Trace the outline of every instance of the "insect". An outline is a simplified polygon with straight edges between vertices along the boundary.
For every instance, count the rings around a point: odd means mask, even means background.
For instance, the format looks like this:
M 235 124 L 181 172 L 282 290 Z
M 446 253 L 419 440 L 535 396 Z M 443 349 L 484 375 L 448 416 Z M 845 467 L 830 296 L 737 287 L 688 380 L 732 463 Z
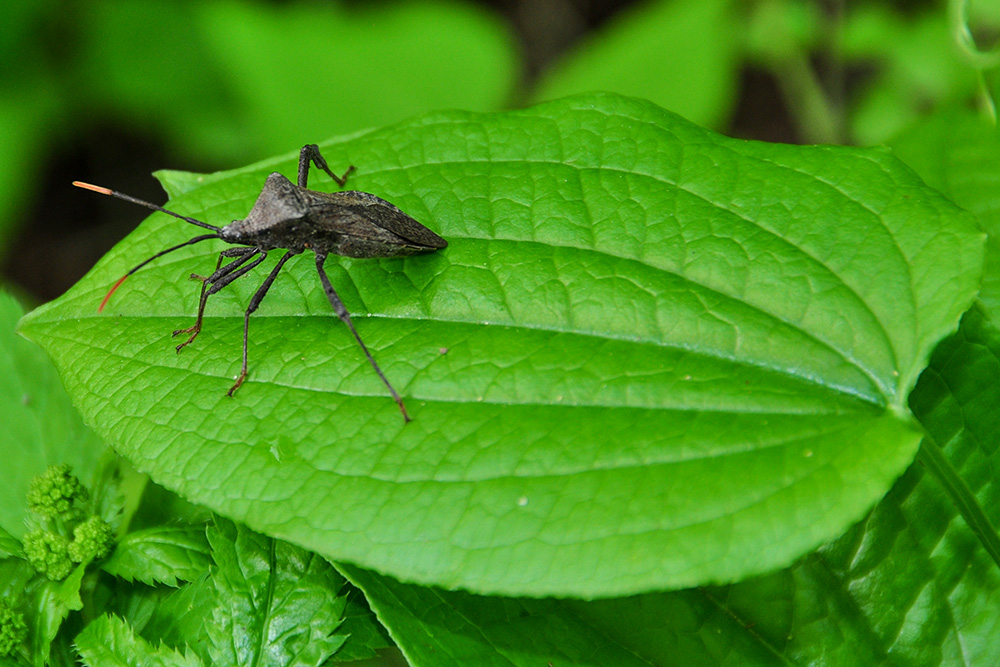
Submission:
M 344 305 L 335 291 L 323 267 L 328 254 L 357 258 L 395 257 L 435 251 L 447 247 L 447 241 L 388 202 L 372 194 L 356 191 L 325 193 L 307 189 L 308 174 L 311 164 L 323 170 L 342 188 L 354 166 L 339 177 L 332 172 L 315 143 L 303 147 L 299 155 L 297 185 L 278 172 L 271 173 L 247 217 L 219 227 L 182 215 L 159 206 L 103 187 L 77 182 L 73 185 L 140 205 L 212 231 L 156 253 L 130 270 L 113 285 L 99 306 L 101 312 L 112 295 L 128 277 L 152 261 L 181 248 L 211 239 L 220 239 L 234 246 L 220 252 L 214 273 L 206 277 L 191 274 L 202 283 L 196 320 L 192 327 L 173 331 L 173 336 L 188 334 L 189 338 L 175 347 L 178 353 L 195 339 L 201 330 L 207 299 L 247 273 L 264 261 L 270 251 L 281 249 L 286 251 L 252 297 L 244 315 L 241 373 L 227 393 L 231 397 L 248 376 L 248 333 L 250 316 L 258 307 L 281 269 L 289 259 L 308 250 L 314 251 L 317 271 L 327 297 L 335 313 L 349 328 L 372 366 L 397 404 L 406 422 L 410 421 L 403 402 L 359 336 Z

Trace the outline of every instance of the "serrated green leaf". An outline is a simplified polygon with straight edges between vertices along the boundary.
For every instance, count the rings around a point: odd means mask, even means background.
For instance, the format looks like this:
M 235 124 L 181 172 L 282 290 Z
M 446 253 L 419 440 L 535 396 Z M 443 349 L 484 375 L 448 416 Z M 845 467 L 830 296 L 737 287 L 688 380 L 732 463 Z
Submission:
M 338 634 L 348 637 L 345 642 L 332 659 L 337 662 L 346 662 L 374 657 L 378 650 L 394 646 L 384 625 L 379 622 L 367 603 L 364 595 L 358 588 L 349 585 L 346 596 L 347 600 L 342 623 L 338 628 Z
M 251 321 L 250 378 L 233 400 L 224 395 L 239 367 L 243 308 L 257 284 L 240 283 L 213 297 L 200 339 L 177 356 L 168 333 L 193 317 L 198 286 L 181 278 L 214 267 L 213 247 L 176 253 L 137 274 L 119 290 L 103 315 L 95 307 L 114 280 L 148 255 L 194 234 L 176 221 L 156 214 L 62 298 L 24 318 L 21 329 L 51 352 L 87 419 L 141 469 L 169 488 L 262 530 L 325 554 L 411 580 L 506 594 L 602 596 L 739 579 L 781 566 L 839 534 L 876 502 L 911 460 L 920 437 L 905 400 L 937 340 L 954 329 L 978 288 L 984 239 L 968 215 L 927 187 L 885 150 L 771 145 L 732 140 L 698 128 L 646 102 L 591 94 L 501 115 L 442 112 L 324 147 L 330 165 L 358 164 L 350 186 L 382 195 L 448 239 L 451 246 L 433 255 L 389 260 L 342 260 L 330 276 L 386 374 L 406 398 L 414 421 L 406 426 L 349 334 L 332 315 L 309 261 L 291 262 Z M 245 215 L 272 165 L 234 171 L 172 202 L 183 213 L 221 223 Z M 281 171 L 294 174 L 294 158 Z
M 216 604 L 216 591 L 207 572 L 197 579 L 182 586 L 168 595 L 158 600 L 141 629 L 142 636 L 149 641 L 163 644 L 177 648 L 187 646 L 199 654 L 204 662 L 212 664 L 209 648 L 211 641 L 209 634 L 209 622 L 206 622 L 206 610 L 214 609 Z
M 208 633 L 212 641 L 209 650 L 213 664 L 253 665 L 320 666 L 345 642 L 346 636 L 333 634 L 341 622 L 347 598 L 337 595 L 344 582 L 328 563 L 318 556 L 281 541 L 276 541 L 220 519 L 208 533 L 216 565 L 212 573 L 216 598 Z
M 121 577 L 129 581 L 137 580 L 150 585 L 161 583 L 171 586 L 177 586 L 179 581 L 193 581 L 208 570 L 211 560 L 207 541 L 203 527 L 164 525 L 127 533 L 117 544 L 111 556 L 101 564 L 101 569 L 115 576 Z
M 80 589 L 86 566 L 81 564 L 63 581 L 52 581 L 43 577 L 35 579 L 30 589 L 31 603 L 26 610 L 26 619 L 29 629 L 28 633 L 33 664 L 40 667 L 48 663 L 48 659 L 53 642 L 63 622 L 72 611 L 79 611 L 84 606 L 80 597 Z
M 103 615 L 91 622 L 76 638 L 76 646 L 84 663 L 89 667 L 119 666 L 124 667 L 139 665 L 146 667 L 200 667 L 203 663 L 194 652 L 180 653 L 164 646 L 156 647 L 135 634 L 132 628 L 123 620 L 115 616 Z
M 88 480 L 105 448 L 95 434 L 83 424 L 79 414 L 73 407 L 51 362 L 40 348 L 15 334 L 15 325 L 24 312 L 21 306 L 8 294 L 0 292 L 0 377 L 6 378 L 0 385 L 0 423 L 4 427 L 5 459 L 0 474 L 0 527 L 18 539 L 25 533 L 26 496 L 30 479 L 44 471 L 48 465 L 68 463 L 83 480 Z

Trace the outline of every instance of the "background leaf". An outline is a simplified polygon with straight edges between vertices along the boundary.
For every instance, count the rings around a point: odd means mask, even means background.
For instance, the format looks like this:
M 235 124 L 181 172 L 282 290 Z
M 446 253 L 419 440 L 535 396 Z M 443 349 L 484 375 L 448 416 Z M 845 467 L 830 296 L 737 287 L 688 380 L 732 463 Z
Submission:
M 891 145 L 894 151 L 921 175 L 926 182 L 945 193 L 960 205 L 975 213 L 980 224 L 988 233 L 986 264 L 982 288 L 978 297 L 989 318 L 995 323 L 1000 323 L 1000 158 L 1000 132 L 994 122 L 966 110 L 950 110 L 932 116 L 894 139 Z
M 213 0 L 195 3 L 143 0 L 131 3 L 97 2 L 82 12 L 80 76 L 92 102 L 124 115 L 123 123 L 153 125 L 165 131 L 174 150 L 215 160 L 264 156 L 341 133 L 389 123 L 429 109 L 455 107 L 486 110 L 498 107 L 509 94 L 517 68 L 512 38 L 494 16 L 481 9 L 457 2 L 406 2 L 365 5 L 290 3 L 279 6 L 241 0 Z
M 503 114 L 438 113 L 325 147 L 328 162 L 360 166 L 350 185 L 386 197 L 451 241 L 448 249 L 430 256 L 377 261 L 343 260 L 331 277 L 386 373 L 408 399 L 414 422 L 405 426 L 347 332 L 337 325 L 305 260 L 290 268 L 252 321 L 251 378 L 233 401 L 224 395 L 238 367 L 243 304 L 256 286 L 245 281 L 210 301 L 210 320 L 197 343 L 175 356 L 167 333 L 193 315 L 197 286 L 178 278 L 211 266 L 211 247 L 172 255 L 125 283 L 103 316 L 94 312 L 108 286 L 138 261 L 192 232 L 156 214 L 65 297 L 25 318 L 22 330 L 53 354 L 86 417 L 138 466 L 166 486 L 268 533 L 409 580 L 508 594 L 602 596 L 739 579 L 781 566 L 841 533 L 875 503 L 912 459 L 920 434 L 907 415 L 906 398 L 936 342 L 955 327 L 977 290 L 984 240 L 968 216 L 922 183 L 884 150 L 768 145 L 731 140 L 698 128 L 646 102 L 595 94 Z M 218 177 L 172 202 L 182 212 L 217 222 L 241 217 L 248 210 L 273 162 Z
M 26 496 L 30 479 L 44 471 L 48 465 L 69 463 L 85 484 L 89 484 L 101 454 L 106 451 L 101 441 L 83 422 L 79 414 L 73 407 L 51 362 L 38 347 L 16 335 L 13 330 L 24 309 L 9 295 L 0 291 L 0 374 L 5 380 L 0 386 L 0 424 L 4 424 L 5 460 L 0 479 L 0 527 L 18 539 L 25 533 Z
M 700 0 L 696 2 L 665 1 L 640 3 L 592 35 L 545 73 L 535 92 L 535 100 L 552 99 L 570 94 L 598 90 L 641 96 L 694 122 L 712 127 L 722 125 L 731 111 L 738 79 L 737 5 L 729 0 Z

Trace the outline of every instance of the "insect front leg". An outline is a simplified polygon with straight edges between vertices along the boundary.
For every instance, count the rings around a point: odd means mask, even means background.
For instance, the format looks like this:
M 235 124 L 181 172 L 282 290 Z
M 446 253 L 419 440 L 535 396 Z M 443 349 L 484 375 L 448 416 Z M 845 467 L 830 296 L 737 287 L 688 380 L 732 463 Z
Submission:
M 290 250 L 283 255 L 266 279 L 253 296 L 244 315 L 242 362 L 241 371 L 234 384 L 226 394 L 231 397 L 244 381 L 248 374 L 248 335 L 249 317 L 258 307 L 283 266 L 291 258 L 299 252 Z
M 403 415 L 405 422 L 411 421 L 401 398 L 389 382 L 363 342 L 353 325 L 348 312 L 336 293 L 323 267 L 326 258 L 325 254 L 316 253 L 316 267 L 325 292 L 337 316 L 347 325 L 365 354 L 368 360 L 393 397 Z
M 202 327 L 204 312 L 208 297 L 215 293 L 256 266 L 266 258 L 266 253 L 239 271 L 236 270 L 261 251 L 252 247 L 237 247 L 224 250 L 219 256 L 215 270 L 209 277 L 200 277 L 192 274 L 193 278 L 201 280 L 202 284 L 200 292 L 199 305 L 195 324 L 191 327 L 173 331 L 172 336 L 186 333 L 191 335 L 188 339 L 175 348 L 178 353 L 195 339 L 200 332 Z M 237 257 L 237 259 L 220 268 L 225 257 Z
M 348 176 L 355 168 L 352 164 L 340 178 L 332 172 L 327 163 L 320 153 L 318 145 L 314 144 L 310 144 L 305 146 L 301 149 L 298 168 L 298 185 L 303 188 L 307 188 L 309 166 L 311 161 L 318 168 L 323 170 L 342 188 L 346 183 Z

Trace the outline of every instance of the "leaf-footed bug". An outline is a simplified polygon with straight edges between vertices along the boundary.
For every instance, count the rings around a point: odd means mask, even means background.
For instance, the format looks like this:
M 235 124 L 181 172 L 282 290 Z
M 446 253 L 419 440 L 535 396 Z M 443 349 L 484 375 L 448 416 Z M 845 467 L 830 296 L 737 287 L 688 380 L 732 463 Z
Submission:
M 173 335 L 190 334 L 187 340 L 177 346 L 177 352 L 193 341 L 200 331 L 208 298 L 247 273 L 264 261 L 269 251 L 279 249 L 286 251 L 252 297 L 244 315 L 242 362 L 241 372 L 227 393 L 231 397 L 248 376 L 248 336 L 249 316 L 256 310 L 281 269 L 290 258 L 307 250 L 313 250 L 320 280 L 334 312 L 349 328 L 372 366 L 393 397 L 406 421 L 410 421 L 402 400 L 383 373 L 358 334 L 345 307 L 332 286 L 323 266 L 328 254 L 357 258 L 395 257 L 434 251 L 448 246 L 445 240 L 385 200 L 368 193 L 357 191 L 326 193 L 307 189 L 308 173 L 311 164 L 324 171 L 342 188 L 354 166 L 350 166 L 341 178 L 332 172 L 315 143 L 303 147 L 299 156 L 297 186 L 278 172 L 271 173 L 255 203 L 245 219 L 235 221 L 220 228 L 116 191 L 76 181 L 76 186 L 138 204 L 213 231 L 159 252 L 135 266 L 114 284 L 97 309 L 102 312 L 110 297 L 126 278 L 157 258 L 179 249 L 205 240 L 220 239 L 235 246 L 220 252 L 214 273 L 206 277 L 191 275 L 202 282 L 196 321 L 191 327 L 174 331 Z M 235 258 L 224 265 L 225 258 Z

